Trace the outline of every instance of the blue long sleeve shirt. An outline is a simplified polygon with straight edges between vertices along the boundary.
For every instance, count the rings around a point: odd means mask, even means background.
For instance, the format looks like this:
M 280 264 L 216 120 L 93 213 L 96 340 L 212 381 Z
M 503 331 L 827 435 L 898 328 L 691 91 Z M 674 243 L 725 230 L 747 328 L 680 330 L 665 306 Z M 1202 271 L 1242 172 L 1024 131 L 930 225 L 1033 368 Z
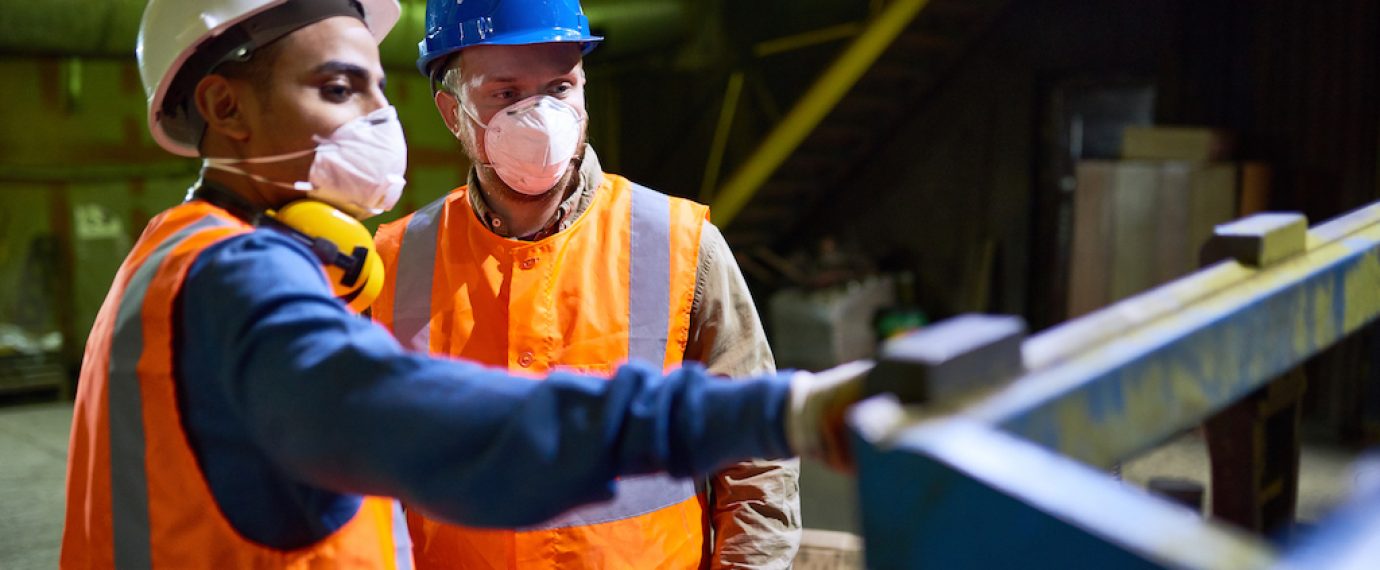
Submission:
M 322 280 L 318 263 L 308 250 L 274 231 L 262 229 L 218 243 L 204 252 L 191 268 L 179 300 L 176 345 L 179 403 L 189 440 L 221 511 L 242 535 L 267 546 L 288 550 L 320 540 L 347 522 L 359 508 L 361 494 L 395 496 L 441 520 L 473 526 L 508 527 L 535 524 L 581 504 L 610 498 L 616 476 L 664 471 L 677 476 L 703 474 L 734 460 L 790 456 L 782 425 L 789 383 L 782 377 L 733 382 L 712 379 L 699 367 L 687 367 L 667 375 L 650 367 L 633 364 L 620 368 L 610 380 L 555 372 L 543 381 L 518 379 L 480 365 L 407 353 L 383 328 L 346 310 Z

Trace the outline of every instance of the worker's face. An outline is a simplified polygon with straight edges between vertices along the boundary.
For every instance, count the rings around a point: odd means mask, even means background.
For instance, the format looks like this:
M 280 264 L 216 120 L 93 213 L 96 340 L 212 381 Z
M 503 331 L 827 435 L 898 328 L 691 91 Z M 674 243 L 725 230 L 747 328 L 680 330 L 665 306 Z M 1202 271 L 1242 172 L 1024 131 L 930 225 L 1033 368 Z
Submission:
M 488 158 L 484 150 L 484 129 L 459 107 L 465 104 L 482 123 L 488 124 L 496 113 L 514 103 L 536 95 L 548 95 L 563 101 L 576 109 L 582 117 L 587 116 L 584 91 L 585 79 L 582 64 L 582 51 L 579 44 L 567 42 L 509 46 L 484 45 L 470 47 L 463 50 L 452 65 L 459 65 L 460 71 L 459 98 L 443 90 L 436 95 L 437 107 L 448 126 L 461 142 L 467 155 L 475 162 L 488 163 Z M 582 150 L 587 121 L 581 124 L 580 142 Z M 573 175 L 573 168 L 567 172 L 567 180 Z
M 384 75 L 374 37 L 361 20 L 349 17 L 333 17 L 302 28 L 279 40 L 278 51 L 265 86 L 248 85 L 248 80 L 232 80 L 238 90 L 245 135 L 238 145 L 243 157 L 268 156 L 315 148 L 314 136 L 326 137 L 343 124 L 388 105 L 383 89 Z M 255 171 L 270 179 L 290 182 L 307 179 L 313 156 L 309 155 L 296 160 L 255 165 Z

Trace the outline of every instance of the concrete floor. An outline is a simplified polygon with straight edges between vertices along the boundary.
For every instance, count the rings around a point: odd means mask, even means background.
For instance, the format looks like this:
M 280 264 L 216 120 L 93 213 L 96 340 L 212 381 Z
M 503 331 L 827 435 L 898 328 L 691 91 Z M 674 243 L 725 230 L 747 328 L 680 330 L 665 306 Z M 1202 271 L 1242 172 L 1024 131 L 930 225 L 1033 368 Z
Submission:
M 0 408 L 0 569 L 13 570 L 56 568 L 61 532 L 66 453 L 71 412 L 71 404 L 43 404 Z M 820 465 L 807 462 L 802 473 L 802 514 L 807 527 L 857 533 L 853 479 L 829 472 Z M 1350 485 L 1349 474 L 1350 453 L 1344 450 L 1308 445 L 1303 452 L 1298 511 L 1300 521 L 1316 520 L 1341 501 Z M 1126 481 L 1140 485 L 1157 476 L 1186 477 L 1206 482 L 1208 478 L 1207 454 L 1202 440 L 1191 433 L 1124 465 L 1123 474 Z
M 65 469 L 72 409 L 71 404 L 45 404 L 0 408 L 0 568 L 8 570 L 49 569 L 57 567 L 63 515 Z
M 1296 519 L 1301 522 L 1316 522 L 1344 500 L 1351 488 L 1351 463 L 1355 456 L 1352 452 L 1336 447 L 1305 443 L 1300 460 L 1299 496 L 1296 505 Z M 1169 443 L 1125 464 L 1122 470 L 1123 480 L 1144 487 L 1152 477 L 1174 477 L 1192 479 L 1206 484 L 1210 479 L 1208 457 L 1205 441 L 1196 432 L 1189 432 Z M 1210 506 L 1211 492 L 1210 487 L 1203 503 Z

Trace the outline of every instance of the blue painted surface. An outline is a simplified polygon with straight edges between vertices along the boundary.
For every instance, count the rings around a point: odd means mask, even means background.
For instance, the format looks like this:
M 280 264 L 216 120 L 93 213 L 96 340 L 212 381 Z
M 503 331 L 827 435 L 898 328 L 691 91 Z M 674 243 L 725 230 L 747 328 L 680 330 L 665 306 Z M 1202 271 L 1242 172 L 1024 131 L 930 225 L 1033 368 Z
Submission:
M 1158 568 L 1157 562 L 1194 567 L 1272 567 L 1276 552 L 1263 542 L 1199 521 L 1188 536 L 1197 547 L 1229 553 L 1222 558 L 1164 556 L 1175 546 L 1154 541 L 1152 531 L 1174 529 L 1156 500 L 1119 487 L 1086 494 L 1078 486 L 1100 481 L 1069 467 L 1068 457 L 1103 467 L 1149 448 L 1170 435 L 1193 426 L 1376 319 L 1380 310 L 1380 241 L 1375 232 L 1380 217 L 1375 205 L 1315 229 L 1314 236 L 1338 240 L 1314 247 L 1307 259 L 1279 272 L 1268 269 L 1222 293 L 1199 299 L 1176 313 L 1115 334 L 1122 336 L 1019 378 L 1017 384 L 952 413 L 925 419 L 873 440 L 855 433 L 862 524 L 869 568 Z M 1279 564 L 1296 568 L 1380 568 L 1380 490 L 1330 519 Z M 1087 515 L 1110 503 L 1158 522 L 1148 531 L 1110 517 Z M 946 443 L 938 424 L 970 422 L 978 428 L 963 428 L 979 452 Z M 993 458 L 1016 450 L 1021 459 Z M 1039 445 L 1045 455 L 1025 453 Z M 907 437 L 927 433 L 925 442 Z M 1019 445 L 1001 442 L 1014 436 Z
M 1375 295 L 1380 283 L 1354 282 L 1349 292 L 1345 281 L 1363 264 L 1377 263 L 1377 251 L 1356 252 L 1315 270 L 1293 284 L 1263 291 L 1211 308 L 1195 308 L 1157 331 L 1141 332 L 1084 360 L 1028 376 L 1019 381 L 1062 386 L 1050 395 L 1006 406 L 1008 413 L 992 418 L 1002 429 L 1095 464 L 1104 465 L 1134 455 L 1174 433 L 1201 423 L 1207 416 L 1252 392 L 1352 332 L 1344 328 L 1348 296 Z M 1079 408 L 1086 420 L 1076 431 L 1065 430 L 1071 408 Z M 1325 323 L 1316 319 L 1318 307 L 1327 307 Z M 1376 315 L 1367 314 L 1363 322 L 1373 321 Z M 1357 291 L 1368 286 L 1375 291 Z
M 1086 531 L 1024 504 L 1017 498 L 1000 492 L 931 457 L 903 449 L 882 450 L 855 439 L 861 476 L 859 490 L 867 567 L 877 569 L 933 568 L 937 569 L 998 568 L 1044 569 L 1093 568 L 1137 569 L 1159 567 Z

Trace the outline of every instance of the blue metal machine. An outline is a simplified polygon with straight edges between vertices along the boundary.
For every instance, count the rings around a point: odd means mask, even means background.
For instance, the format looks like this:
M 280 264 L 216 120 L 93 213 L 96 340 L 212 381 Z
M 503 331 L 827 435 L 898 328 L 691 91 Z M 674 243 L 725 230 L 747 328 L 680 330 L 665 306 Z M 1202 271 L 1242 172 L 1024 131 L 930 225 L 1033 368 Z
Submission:
M 1380 316 L 1380 205 L 1376 203 L 1309 230 L 1301 214 L 1263 214 L 1219 227 L 1204 252 L 1222 260 L 1192 275 L 1026 339 L 1019 318 L 963 316 L 889 345 L 871 381 L 873 391 L 895 393 L 865 401 L 849 414 L 858 457 L 858 481 L 866 560 L 872 568 L 1380 568 L 1380 495 L 1358 497 L 1297 544 L 1284 549 L 1113 479 L 1106 470 L 1202 422 Z

